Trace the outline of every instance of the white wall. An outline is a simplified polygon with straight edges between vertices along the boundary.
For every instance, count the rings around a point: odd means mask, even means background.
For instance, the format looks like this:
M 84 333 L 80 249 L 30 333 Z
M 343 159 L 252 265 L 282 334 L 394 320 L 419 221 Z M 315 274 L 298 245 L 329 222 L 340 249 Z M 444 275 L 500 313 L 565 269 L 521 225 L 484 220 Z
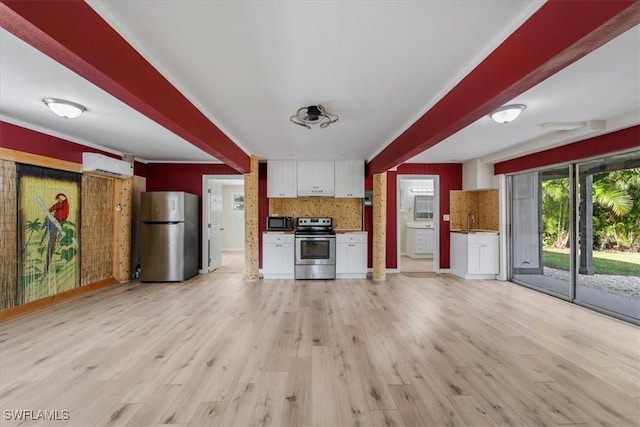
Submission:
M 223 182 L 222 191 L 222 226 L 224 229 L 222 232 L 222 250 L 244 250 L 244 211 L 232 211 L 232 194 L 244 194 L 244 186 L 240 185 L 225 185 Z
M 467 191 L 471 190 L 488 189 L 492 189 L 497 188 L 494 178 L 493 164 L 480 162 L 480 159 L 476 158 L 463 163 L 463 190 Z

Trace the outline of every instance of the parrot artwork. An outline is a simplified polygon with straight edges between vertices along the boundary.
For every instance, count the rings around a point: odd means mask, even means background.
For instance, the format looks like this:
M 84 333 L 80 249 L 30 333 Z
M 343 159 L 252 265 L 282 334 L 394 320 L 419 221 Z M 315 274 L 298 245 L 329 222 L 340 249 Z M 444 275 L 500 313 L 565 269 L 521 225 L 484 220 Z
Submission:
M 62 229 L 62 226 L 68 217 L 69 215 L 69 204 L 66 195 L 62 193 L 58 193 L 55 197 L 56 203 L 51 206 L 49 210 L 56 222 L 48 216 L 45 219 L 43 225 L 44 232 L 40 243 L 42 245 L 48 236 L 48 241 L 46 250 L 46 254 L 44 274 L 48 273 L 50 264 L 53 256 L 58 236 Z

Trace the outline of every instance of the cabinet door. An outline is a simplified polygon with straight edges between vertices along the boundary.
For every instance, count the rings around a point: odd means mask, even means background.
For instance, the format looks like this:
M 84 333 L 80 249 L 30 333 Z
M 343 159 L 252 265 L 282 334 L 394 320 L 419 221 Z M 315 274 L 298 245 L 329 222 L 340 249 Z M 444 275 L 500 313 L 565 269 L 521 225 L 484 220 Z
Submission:
M 469 244 L 468 261 L 468 274 L 498 274 L 499 270 L 498 250 L 498 246 L 490 243 L 475 243 Z
M 349 251 L 349 247 L 350 243 L 346 242 L 336 242 L 336 274 L 348 273 L 350 272 L 349 259 L 350 254 Z
M 481 248 L 481 244 L 469 243 L 468 250 L 468 267 L 467 272 L 470 274 L 482 274 L 483 272 L 481 268 L 481 254 L 480 256 Z
M 498 274 L 499 270 L 498 247 L 495 245 L 489 244 L 480 245 L 479 258 L 479 266 L 481 273 L 492 274 Z
M 272 198 L 289 198 L 297 196 L 297 189 L 296 178 L 297 174 L 296 161 L 278 160 L 273 161 L 269 160 L 267 167 L 267 197 Z
M 334 161 L 316 161 L 314 167 L 315 182 L 321 195 L 334 195 L 335 191 L 335 176 Z
M 366 274 L 367 266 L 367 248 L 366 244 L 358 243 L 353 243 L 349 248 L 349 261 L 351 272 L 356 273 L 362 273 Z
M 348 198 L 364 198 L 364 163 L 361 161 L 335 161 L 335 197 Z
M 330 196 L 334 195 L 334 161 L 297 161 L 297 192 L 299 196 Z
M 425 252 L 428 253 L 433 253 L 434 251 L 434 230 L 432 229 L 426 229 L 425 232 Z
M 277 272 L 279 268 L 279 262 L 277 254 L 277 243 L 269 243 L 263 242 L 263 274 L 272 274 Z

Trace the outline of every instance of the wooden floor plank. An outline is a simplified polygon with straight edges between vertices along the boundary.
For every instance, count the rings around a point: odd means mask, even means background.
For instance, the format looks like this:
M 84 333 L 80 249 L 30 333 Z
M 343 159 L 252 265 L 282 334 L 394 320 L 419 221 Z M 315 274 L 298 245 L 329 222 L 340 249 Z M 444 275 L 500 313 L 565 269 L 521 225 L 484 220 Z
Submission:
M 292 360 L 285 392 L 285 398 L 282 423 L 282 427 L 293 427 L 300 426 L 304 427 L 312 425 L 312 418 L 313 408 L 311 384 L 312 384 L 312 372 L 311 357 L 305 358 L 295 358 Z
M 204 426 L 213 427 L 217 427 L 222 426 L 222 421 L 224 414 L 229 403 L 227 402 L 216 402 L 202 401 L 198 406 L 197 410 L 188 424 L 188 427 L 200 427 Z
M 256 426 L 280 426 L 282 422 L 283 413 L 286 395 L 286 388 L 288 377 L 288 372 L 274 372 L 270 371 L 265 373 L 264 380 L 261 386 L 258 397 L 257 402 L 252 418 L 251 425 Z
M 330 427 L 342 425 L 341 415 L 339 409 L 340 405 L 336 381 L 337 373 L 331 355 L 331 348 L 326 346 L 314 346 L 312 349 L 312 371 L 311 390 L 313 413 L 313 425 L 319 427 Z

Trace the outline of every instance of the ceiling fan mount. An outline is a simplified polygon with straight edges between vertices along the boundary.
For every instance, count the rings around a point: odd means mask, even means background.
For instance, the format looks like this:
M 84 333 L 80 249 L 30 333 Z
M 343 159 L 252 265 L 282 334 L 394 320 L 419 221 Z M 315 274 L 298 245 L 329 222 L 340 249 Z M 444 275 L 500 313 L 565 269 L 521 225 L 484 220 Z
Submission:
M 311 130 L 311 125 L 319 124 L 320 128 L 325 128 L 338 121 L 339 117 L 335 114 L 328 112 L 324 106 L 318 103 L 317 105 L 313 105 L 299 108 L 297 112 L 290 117 L 290 121 L 295 124 Z

